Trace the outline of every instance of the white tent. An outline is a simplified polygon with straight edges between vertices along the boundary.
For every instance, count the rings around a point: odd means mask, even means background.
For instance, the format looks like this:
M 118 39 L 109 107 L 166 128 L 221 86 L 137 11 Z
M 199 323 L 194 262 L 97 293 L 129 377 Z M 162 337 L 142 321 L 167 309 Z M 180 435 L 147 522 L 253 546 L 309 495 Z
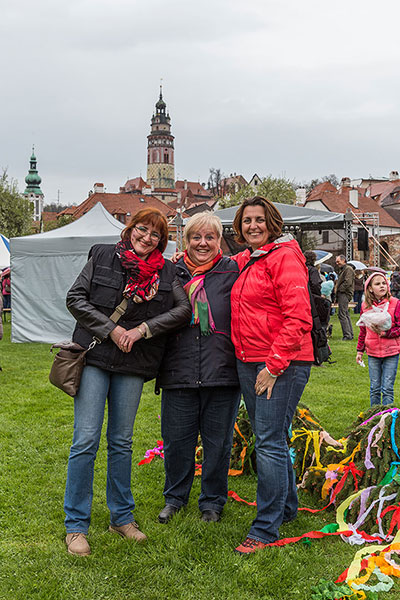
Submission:
M 10 245 L 11 257 L 11 285 L 12 329 L 11 338 L 13 342 L 40 342 L 53 343 L 71 338 L 75 322 L 65 306 L 66 293 L 87 261 L 88 251 L 96 243 L 116 243 L 120 238 L 120 232 L 125 226 L 115 219 L 106 211 L 101 203 L 97 204 L 79 219 L 63 227 L 45 233 L 11 239 Z M 164 256 L 171 256 L 175 249 L 175 243 L 169 242 Z
M 0 270 L 10 266 L 9 240 L 4 235 L 0 234 Z

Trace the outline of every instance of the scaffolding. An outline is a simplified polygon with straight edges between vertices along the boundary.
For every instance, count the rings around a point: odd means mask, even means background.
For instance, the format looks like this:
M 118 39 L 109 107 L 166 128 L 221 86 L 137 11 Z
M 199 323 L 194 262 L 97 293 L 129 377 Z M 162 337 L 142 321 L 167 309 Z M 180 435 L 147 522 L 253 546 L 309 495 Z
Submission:
M 379 213 L 372 212 L 356 213 L 351 211 L 351 215 L 355 221 L 368 231 L 370 237 L 372 238 L 373 244 L 372 252 L 373 256 L 373 266 L 378 267 L 380 266 L 380 251 L 381 245 L 379 242 L 380 233 L 379 218 Z

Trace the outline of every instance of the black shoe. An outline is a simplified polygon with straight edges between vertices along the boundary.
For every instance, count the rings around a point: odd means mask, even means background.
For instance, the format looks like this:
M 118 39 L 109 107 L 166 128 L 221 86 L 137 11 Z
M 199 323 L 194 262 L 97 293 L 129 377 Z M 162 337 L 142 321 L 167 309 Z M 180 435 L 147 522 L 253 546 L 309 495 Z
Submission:
M 202 515 L 201 520 L 207 522 L 217 522 L 219 521 L 221 517 L 221 513 L 211 509 L 206 510 L 202 511 Z
M 177 507 L 171 504 L 166 504 L 166 505 L 163 509 L 158 515 L 158 519 L 160 523 L 164 524 L 168 523 L 171 519 L 180 509 L 180 507 Z

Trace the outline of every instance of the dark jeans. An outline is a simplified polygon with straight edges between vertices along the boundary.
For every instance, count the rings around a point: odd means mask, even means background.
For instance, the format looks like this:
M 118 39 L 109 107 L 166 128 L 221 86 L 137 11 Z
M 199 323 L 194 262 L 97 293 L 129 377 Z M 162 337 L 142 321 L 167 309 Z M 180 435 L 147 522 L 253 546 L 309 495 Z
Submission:
M 248 536 L 253 539 L 266 543 L 275 542 L 279 536 L 279 528 L 283 521 L 295 518 L 298 506 L 297 492 L 293 467 L 290 459 L 287 436 L 295 411 L 309 377 L 311 368 L 307 365 L 290 365 L 283 374 L 278 377 L 273 389 L 271 397 L 268 401 L 265 393 L 257 396 L 254 388 L 257 374 L 265 367 L 265 363 L 244 363 L 238 360 L 237 364 L 240 383 L 252 427 L 256 437 L 255 446 L 258 478 L 257 487 L 257 515 L 252 524 Z
M 357 303 L 357 305 L 354 309 L 354 313 L 356 314 L 360 314 L 361 306 L 362 302 L 363 290 L 355 290 L 354 292 L 354 296 L 353 300 Z
M 348 339 L 353 339 L 354 336 L 352 326 L 348 309 L 349 299 L 347 295 L 341 292 L 337 292 L 337 300 L 339 309 L 338 316 L 340 324 L 342 328 L 343 338 Z
M 206 387 L 202 388 L 164 389 L 162 393 L 161 422 L 165 461 L 165 482 L 164 493 L 166 504 L 171 504 L 179 508 L 187 504 L 195 470 L 195 450 L 200 432 L 203 446 L 203 458 L 201 484 L 201 492 L 198 503 L 201 511 L 209 509 L 221 512 L 226 502 L 228 487 L 227 478 L 229 467 L 234 425 L 240 400 L 240 389 L 236 387 Z

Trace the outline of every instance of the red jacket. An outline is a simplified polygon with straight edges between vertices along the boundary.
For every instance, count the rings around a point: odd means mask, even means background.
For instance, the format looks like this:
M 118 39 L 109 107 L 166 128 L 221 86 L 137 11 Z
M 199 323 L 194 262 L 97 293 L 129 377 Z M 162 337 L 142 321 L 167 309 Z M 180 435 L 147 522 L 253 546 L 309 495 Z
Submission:
M 312 321 L 308 287 L 308 273 L 304 257 L 298 244 L 291 235 L 286 235 L 260 248 L 255 252 L 273 250 L 269 255 L 259 259 L 240 274 L 232 289 L 231 295 L 232 317 L 232 338 L 237 358 L 244 362 L 265 362 L 268 369 L 274 375 L 282 374 L 291 361 L 313 361 L 314 357 L 311 337 Z M 240 271 L 250 259 L 251 252 L 247 250 L 231 258 L 237 261 Z

